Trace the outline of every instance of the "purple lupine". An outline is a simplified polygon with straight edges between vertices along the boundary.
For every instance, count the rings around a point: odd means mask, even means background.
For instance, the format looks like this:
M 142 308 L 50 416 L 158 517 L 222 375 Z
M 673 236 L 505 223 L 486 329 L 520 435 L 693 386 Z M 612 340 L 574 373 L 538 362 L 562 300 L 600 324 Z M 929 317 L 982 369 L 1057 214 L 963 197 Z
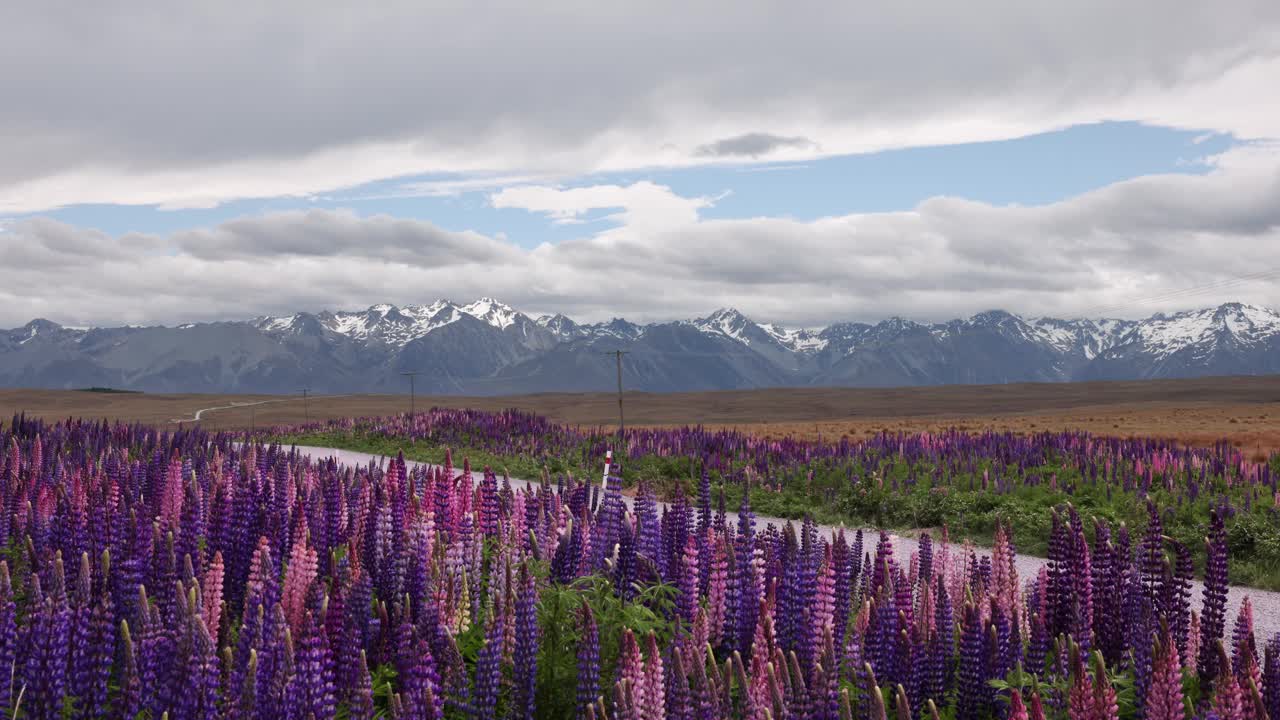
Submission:
M 1094 609 L 1093 616 L 1093 633 L 1096 647 L 1109 665 L 1114 666 L 1120 662 L 1124 649 L 1124 632 L 1122 571 L 1116 549 L 1111 541 L 1110 526 L 1095 519 L 1095 531 L 1091 565 Z
M 27 659 L 22 675 L 25 691 L 23 695 L 23 708 L 32 718 L 55 718 L 61 716 L 67 684 L 69 627 L 70 623 L 69 610 L 53 597 L 41 597 L 37 577 L 33 575 L 35 606 L 29 618 Z
M 491 620 L 485 638 L 485 643 L 478 655 L 475 667 L 474 689 L 472 694 L 476 715 L 481 720 L 494 720 L 496 716 L 501 670 L 500 664 L 502 653 L 504 627 L 502 613 L 495 613 Z
M 1222 638 L 1225 627 L 1225 616 L 1228 580 L 1226 531 L 1221 509 L 1215 508 L 1210 511 L 1210 532 L 1206 544 L 1206 560 L 1202 610 L 1200 614 L 1201 633 L 1197 668 L 1202 688 L 1210 686 L 1219 673 L 1216 645 Z
M 16 622 L 16 608 L 7 560 L 0 560 L 0 674 L 7 670 L 12 677 L 17 674 L 18 629 Z M 0 682 L 0 708 L 12 708 L 12 683 Z M 16 475 L 17 459 L 10 459 Z M 13 445 L 16 455 L 16 439 Z
M 760 592 L 754 564 L 755 544 L 754 515 L 750 508 L 747 493 L 744 491 L 738 517 L 739 519 L 735 551 L 737 571 L 736 575 L 737 599 L 737 650 L 744 657 L 749 657 L 756 627 Z
M 600 662 L 598 629 L 594 614 L 588 604 L 584 600 L 580 616 L 580 637 L 577 652 L 576 717 L 580 719 L 587 717 L 588 707 L 593 704 L 600 695 Z
M 935 580 L 936 592 L 934 630 L 934 642 L 937 647 L 931 647 L 931 673 L 935 678 L 931 686 L 934 692 L 933 699 L 939 699 L 951 691 L 954 683 L 954 677 L 951 660 L 955 646 L 954 607 L 940 573 Z
M 120 632 L 122 642 L 121 657 L 122 663 L 118 691 L 113 701 L 114 717 L 120 720 L 133 720 L 143 711 L 139 670 L 135 649 L 129 630 L 127 620 L 122 620 Z
M 335 707 L 334 664 L 329 642 L 324 632 L 324 626 L 308 611 L 304 616 L 301 636 L 295 651 L 295 670 L 288 687 L 288 704 L 290 717 L 305 720 L 309 717 L 319 718 L 332 716 Z
M 1276 634 L 1268 641 L 1265 648 L 1265 662 L 1263 670 L 1263 693 L 1264 703 L 1268 716 L 1272 718 L 1280 718 L 1280 634 Z
M 981 614 L 978 608 L 971 603 L 965 605 L 960 648 L 959 679 L 956 712 L 956 720 L 976 720 L 983 715 L 988 693 L 985 685 L 988 671 L 987 662 L 987 655 L 984 651 L 985 635 L 981 622 Z
M 1164 592 L 1167 620 L 1180 657 L 1187 657 L 1188 637 L 1190 625 L 1192 585 L 1194 581 L 1194 564 L 1190 550 L 1182 543 L 1173 540 L 1175 562 L 1170 587 Z
M 373 720 L 375 712 L 372 683 L 365 652 L 362 650 L 360 654 L 359 666 L 355 678 L 355 682 L 349 693 L 349 699 L 347 703 L 348 715 L 349 720 Z
M 698 489 L 698 506 L 697 529 L 699 535 L 705 535 L 707 530 L 711 525 L 712 518 L 711 509 L 711 488 L 710 477 L 705 468 L 700 477 Z
M 190 654 L 182 673 L 181 687 L 178 692 L 171 716 L 197 720 L 213 720 L 218 717 L 218 709 L 220 675 L 216 648 L 201 618 L 194 614 L 187 620 Z
M 537 619 L 536 608 L 538 590 L 535 577 L 527 572 L 527 568 L 521 567 L 521 588 L 516 607 L 516 644 L 514 657 L 513 676 L 515 680 L 515 688 L 513 696 L 512 717 L 518 720 L 532 720 L 535 712 L 536 694 L 537 660 L 540 630 Z

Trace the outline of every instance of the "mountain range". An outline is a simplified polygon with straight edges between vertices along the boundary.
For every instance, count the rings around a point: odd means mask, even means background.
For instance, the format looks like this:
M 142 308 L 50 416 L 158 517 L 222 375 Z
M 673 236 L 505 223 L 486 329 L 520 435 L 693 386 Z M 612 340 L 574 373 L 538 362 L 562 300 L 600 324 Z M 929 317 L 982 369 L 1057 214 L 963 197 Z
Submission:
M 13 330 L 0 330 L 0 386 L 53 388 L 108 387 L 158 392 L 293 393 L 306 386 L 316 393 L 403 392 L 407 384 L 401 373 L 415 371 L 420 393 L 484 395 L 611 390 L 616 384 L 613 351 L 622 349 L 626 388 L 655 392 L 798 386 L 890 386 L 1115 380 L 1280 373 L 1280 312 L 1239 302 L 1134 320 L 1025 317 L 997 310 L 940 323 L 922 323 L 895 317 L 876 323 L 844 322 L 817 329 L 799 329 L 758 322 L 729 307 L 693 320 L 638 324 L 619 318 L 595 324 L 579 323 L 561 314 L 530 317 L 492 298 L 461 305 L 443 299 L 427 305 L 376 305 L 362 311 L 324 312 L 185 325 L 72 328 L 39 318 Z

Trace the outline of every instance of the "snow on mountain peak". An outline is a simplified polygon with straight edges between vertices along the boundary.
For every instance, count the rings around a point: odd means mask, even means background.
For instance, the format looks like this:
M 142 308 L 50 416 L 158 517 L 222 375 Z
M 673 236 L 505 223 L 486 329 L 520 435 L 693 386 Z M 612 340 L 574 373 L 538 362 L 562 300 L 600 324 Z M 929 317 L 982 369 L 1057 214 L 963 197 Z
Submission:
M 1161 358 L 1192 346 L 1208 351 L 1224 340 L 1239 345 L 1256 345 L 1280 334 L 1280 312 L 1244 303 L 1227 303 L 1215 307 L 1152 316 L 1143 320 L 1095 319 L 1062 319 L 1038 316 L 1020 316 L 997 310 L 982 312 L 965 319 L 927 325 L 900 317 L 887 318 L 874 326 L 838 323 L 822 330 L 789 328 L 775 323 L 758 323 L 733 307 L 721 308 L 701 318 L 681 322 L 711 336 L 723 337 L 748 346 L 776 346 L 799 354 L 819 353 L 834 345 L 847 353 L 873 339 L 878 342 L 923 329 L 941 338 L 979 326 L 1021 338 L 1067 356 L 1077 354 L 1088 360 L 1123 346 L 1133 346 Z M 580 325 L 562 314 L 544 315 L 533 321 L 491 296 L 463 305 L 440 299 L 425 305 L 376 304 L 363 311 L 326 312 L 315 315 L 305 313 L 255 319 L 254 326 L 272 335 L 316 332 L 317 324 L 328 331 L 363 342 L 402 346 L 467 315 L 503 331 L 523 321 L 543 328 L 562 341 L 591 336 L 636 338 L 646 329 L 618 317 L 609 322 Z M 25 331 L 31 337 L 47 328 L 32 324 Z
M 461 311 L 496 327 L 504 329 L 516 323 L 520 314 L 509 306 L 489 297 L 484 297 L 474 302 L 460 308 Z
M 1146 350 L 1162 358 L 1197 345 L 1205 352 L 1217 347 L 1220 340 L 1228 339 L 1243 345 L 1253 345 L 1280 333 L 1280 314 L 1270 309 L 1239 303 L 1227 303 L 1216 307 L 1167 314 L 1160 313 L 1138 324 L 1133 333 L 1127 340 L 1140 343 Z
M 704 333 L 715 335 L 721 335 L 750 345 L 751 339 L 746 333 L 749 326 L 754 323 L 734 308 L 722 308 L 705 317 L 693 320 L 692 324 Z

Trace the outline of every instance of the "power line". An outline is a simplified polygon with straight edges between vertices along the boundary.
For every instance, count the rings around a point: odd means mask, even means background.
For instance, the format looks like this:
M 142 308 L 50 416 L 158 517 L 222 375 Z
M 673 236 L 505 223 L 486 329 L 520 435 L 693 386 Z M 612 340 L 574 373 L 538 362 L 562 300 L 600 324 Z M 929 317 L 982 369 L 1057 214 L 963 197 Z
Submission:
M 1280 268 L 1272 268 L 1222 279 L 1211 283 L 1185 287 L 1180 289 L 1138 298 L 1122 303 L 1096 306 L 1082 311 L 1084 317 L 1131 309 L 1136 306 L 1159 302 L 1186 299 L 1269 279 L 1280 278 Z

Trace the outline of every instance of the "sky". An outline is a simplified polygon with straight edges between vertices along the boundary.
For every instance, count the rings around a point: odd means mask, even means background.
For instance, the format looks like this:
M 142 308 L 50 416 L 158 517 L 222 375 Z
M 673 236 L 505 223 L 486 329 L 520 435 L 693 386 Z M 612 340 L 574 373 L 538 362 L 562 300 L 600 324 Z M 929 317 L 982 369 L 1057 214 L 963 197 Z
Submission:
M 859 5 L 814 2 L 434 3 L 185 3 L 72 4 L 55 1 L 4 9 L 4 26 L 21 28 L 0 49 L 0 328 L 43 317 L 68 325 L 168 324 L 493 296 L 533 315 L 560 311 L 584 322 L 624 316 L 639 322 L 694 317 L 731 305 L 760 321 L 806 326 L 893 316 L 939 321 L 999 307 L 1025 315 L 1136 317 L 1236 300 L 1280 308 L 1280 4 L 1267 0 L 1028 3 L 1006 0 Z

